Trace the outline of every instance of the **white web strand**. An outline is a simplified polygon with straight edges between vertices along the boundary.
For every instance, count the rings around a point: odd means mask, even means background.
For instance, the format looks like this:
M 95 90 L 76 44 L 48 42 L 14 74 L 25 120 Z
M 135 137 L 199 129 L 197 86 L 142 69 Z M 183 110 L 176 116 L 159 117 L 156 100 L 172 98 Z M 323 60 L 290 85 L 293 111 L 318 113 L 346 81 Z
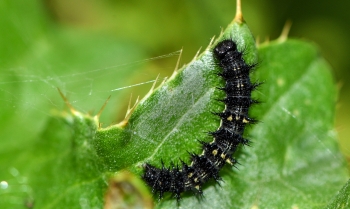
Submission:
M 118 92 L 128 89 L 149 84 L 151 86 L 157 76 L 157 71 L 151 74 L 140 71 L 144 66 L 144 64 L 148 65 L 154 61 L 169 58 L 176 60 L 180 52 L 179 50 L 171 53 L 138 61 L 125 63 L 116 65 L 79 72 L 73 68 L 60 75 L 59 72 L 55 72 L 50 65 L 44 69 L 27 67 L 23 67 L 3 69 L 0 75 L 0 90 L 5 96 L 0 99 L 1 103 L 6 106 L 11 106 L 15 111 L 19 106 L 25 106 L 26 110 L 48 115 L 50 107 L 62 109 L 62 101 L 56 89 L 59 88 L 67 95 L 71 103 L 77 105 L 77 109 L 87 113 L 89 110 L 98 108 L 111 93 L 113 97 L 119 97 Z M 117 82 L 105 82 L 102 80 L 114 78 L 124 81 L 121 83 Z M 13 86 L 18 86 L 25 91 L 13 91 Z M 48 109 L 43 110 L 40 103 L 47 103 Z M 130 93 L 122 93 L 125 97 L 125 101 L 127 101 Z M 130 70 L 130 78 L 125 77 Z M 168 72 L 172 72 L 173 66 L 169 68 Z M 163 74 L 164 77 L 169 75 Z M 123 79 L 119 79 L 122 75 Z M 133 78 L 133 80 L 127 80 Z
M 316 142 L 322 146 L 334 159 L 339 159 L 337 160 L 341 161 L 340 156 L 333 153 L 333 151 L 329 149 L 329 145 L 325 144 L 325 142 L 318 137 L 321 137 L 317 134 L 314 133 L 321 133 L 325 135 L 330 138 L 334 139 L 336 138 L 336 134 L 335 130 L 328 130 L 326 131 L 318 127 L 318 124 L 314 124 L 313 124 L 305 130 L 300 130 L 301 133 L 311 136 L 306 140 L 318 141 Z M 287 120 L 287 117 L 291 117 L 295 124 L 301 124 L 305 122 L 300 118 L 300 114 L 297 110 L 291 111 L 287 109 L 283 106 L 281 109 L 285 114 L 286 112 L 286 116 L 285 120 Z M 298 137 L 298 135 L 295 136 Z
M 133 87 L 142 85 L 150 83 L 153 83 L 157 80 L 151 80 L 149 81 L 143 82 L 132 85 L 127 86 L 114 89 L 110 90 L 113 91 L 117 91 Z

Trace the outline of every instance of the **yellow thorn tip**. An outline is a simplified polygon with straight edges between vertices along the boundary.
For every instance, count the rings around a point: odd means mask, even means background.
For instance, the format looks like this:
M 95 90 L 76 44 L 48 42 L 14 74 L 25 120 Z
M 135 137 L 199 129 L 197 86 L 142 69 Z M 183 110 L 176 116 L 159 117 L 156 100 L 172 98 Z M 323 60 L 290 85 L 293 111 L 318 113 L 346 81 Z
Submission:
M 286 22 L 284 26 L 281 34 L 279 38 L 277 39 L 281 42 L 283 42 L 287 40 L 291 26 L 292 26 L 292 22 L 290 20 L 286 21 Z
M 111 95 L 110 95 L 105 102 L 99 111 L 96 115 L 95 117 L 99 118 L 106 106 L 111 97 Z
M 77 112 L 73 107 L 65 96 L 59 88 L 56 89 L 58 90 L 60 95 L 63 99 L 68 108 L 70 109 L 71 113 L 75 114 Z
M 236 22 L 240 24 L 244 22 L 242 11 L 241 6 L 241 0 L 236 0 L 236 15 L 234 19 L 234 22 Z

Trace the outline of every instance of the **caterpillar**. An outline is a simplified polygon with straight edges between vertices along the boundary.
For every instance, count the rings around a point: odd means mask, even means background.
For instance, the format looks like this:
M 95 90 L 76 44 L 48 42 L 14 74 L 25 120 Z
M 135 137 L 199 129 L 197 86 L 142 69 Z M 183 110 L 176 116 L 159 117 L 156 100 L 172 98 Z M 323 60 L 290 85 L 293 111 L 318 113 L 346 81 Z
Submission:
M 191 163 L 187 164 L 181 161 L 181 166 L 172 164 L 167 169 L 162 161 L 162 167 L 158 168 L 148 163 L 144 164 L 144 171 L 142 178 L 152 189 L 152 193 L 159 193 L 159 200 L 163 197 L 164 193 L 169 192 L 175 196 L 178 202 L 180 201 L 182 192 L 191 191 L 202 196 L 202 185 L 211 179 L 213 179 L 218 182 L 222 179 L 218 174 L 226 163 L 234 166 L 237 162 L 232 156 L 240 145 L 249 145 L 250 141 L 242 136 L 246 125 L 247 124 L 253 124 L 258 121 L 248 116 L 250 106 L 259 102 L 251 98 L 251 92 L 258 87 L 261 83 L 251 83 L 250 78 L 250 72 L 255 68 L 256 64 L 247 64 L 243 58 L 244 52 L 238 50 L 236 42 L 231 39 L 225 39 L 217 44 L 212 51 L 215 64 L 220 70 L 217 75 L 225 81 L 225 86 L 217 88 L 226 93 L 226 98 L 218 100 L 225 104 L 225 108 L 222 112 L 212 113 L 220 117 L 221 121 L 218 129 L 208 133 L 213 137 L 213 141 L 209 143 L 201 141 L 203 152 L 199 155 L 190 152 L 190 157 Z

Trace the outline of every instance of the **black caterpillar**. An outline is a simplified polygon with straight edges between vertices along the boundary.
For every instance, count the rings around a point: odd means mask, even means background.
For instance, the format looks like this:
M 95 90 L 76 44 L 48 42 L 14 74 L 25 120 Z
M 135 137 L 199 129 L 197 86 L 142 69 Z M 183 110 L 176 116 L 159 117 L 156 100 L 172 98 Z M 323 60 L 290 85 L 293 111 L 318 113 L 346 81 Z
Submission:
M 181 169 L 178 165 L 171 164 L 170 168 L 166 168 L 163 163 L 162 168 L 157 168 L 149 164 L 144 165 L 145 170 L 142 177 L 147 184 L 152 188 L 152 192 L 159 193 L 160 200 L 165 192 L 170 192 L 176 197 L 179 202 L 181 193 L 188 191 L 192 191 L 196 194 L 202 195 L 202 184 L 213 178 L 217 182 L 221 180 L 219 172 L 226 163 L 233 165 L 238 162 L 232 156 L 240 144 L 249 145 L 249 140 L 242 137 L 246 124 L 256 123 L 256 120 L 249 117 L 248 112 L 251 105 L 258 101 L 251 99 L 251 93 L 260 83 L 251 83 L 249 75 L 251 71 L 257 64 L 247 65 L 243 58 L 243 53 L 237 49 L 237 44 L 232 40 L 223 40 L 217 44 L 213 51 L 214 60 L 221 71 L 218 75 L 221 76 L 226 83 L 224 87 L 217 88 L 226 92 L 226 98 L 221 100 L 225 105 L 224 111 L 219 113 L 213 113 L 221 118 L 221 123 L 219 128 L 215 132 L 208 132 L 214 139 L 211 143 L 201 142 L 203 150 L 202 155 L 191 154 L 191 164 L 187 165 L 183 161 Z

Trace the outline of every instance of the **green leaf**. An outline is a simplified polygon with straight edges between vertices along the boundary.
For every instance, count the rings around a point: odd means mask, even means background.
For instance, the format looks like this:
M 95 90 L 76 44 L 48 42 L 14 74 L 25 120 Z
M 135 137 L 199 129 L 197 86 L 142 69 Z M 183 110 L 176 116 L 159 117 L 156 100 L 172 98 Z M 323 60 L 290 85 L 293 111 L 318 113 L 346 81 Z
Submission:
M 350 187 L 349 186 L 350 180 L 349 180 L 333 199 L 331 203 L 325 208 L 328 209 L 338 209 L 349 208 L 350 191 Z
M 5 120 L 1 121 L 3 127 L 15 120 L 23 119 L 23 124 L 10 128 L 12 136 L 25 133 L 33 144 L 23 140 L 22 148 L 17 148 L 18 141 L 7 140 L 0 146 L 1 156 L 0 161 L 4 168 L 0 170 L 0 205 L 6 208 L 20 208 L 33 206 L 38 208 L 103 208 L 105 194 L 112 189 L 114 180 L 127 169 L 139 177 L 143 171 L 142 164 L 146 162 L 160 166 L 161 158 L 168 166 L 171 161 L 178 162 L 179 157 L 188 162 L 188 152 L 201 153 L 200 146 L 197 140 L 211 141 L 206 132 L 216 130 L 220 123 L 219 119 L 210 113 L 223 110 L 223 104 L 216 101 L 225 95 L 216 89 L 224 83 L 216 74 L 211 51 L 217 41 L 192 62 L 185 66 L 148 97 L 141 101 L 125 126 L 111 126 L 107 128 L 99 128 L 99 119 L 74 110 L 70 113 L 56 113 L 48 121 L 34 114 L 23 117 L 15 115 L 7 102 Z M 317 48 L 310 43 L 296 40 L 276 41 L 261 45 L 256 52 L 254 40 L 246 24 L 233 23 L 227 28 L 218 39 L 231 38 L 237 41 L 241 50 L 245 50 L 245 60 L 250 63 L 259 62 L 257 70 L 252 73 L 253 80 L 265 81 L 263 85 L 253 95 L 263 103 L 252 107 L 251 114 L 262 122 L 252 126 L 244 135 L 253 141 L 251 147 L 242 148 L 235 156 L 240 163 L 238 169 L 227 166 L 220 173 L 224 180 L 220 186 L 214 182 L 207 183 L 204 188 L 204 198 L 199 200 L 190 193 L 184 193 L 180 207 L 187 208 L 316 208 L 324 207 L 346 181 L 348 177 L 346 166 L 337 146 L 333 122 L 335 105 L 337 94 L 329 66 L 319 55 Z M 10 60 L 1 66 L 10 71 L 5 79 L 12 80 L 26 72 L 15 73 L 5 67 L 11 63 L 19 63 L 17 67 L 27 64 L 23 67 L 37 73 L 39 82 L 45 81 L 43 71 L 53 66 L 59 72 L 71 73 L 75 67 L 96 69 L 101 63 L 92 61 L 95 54 L 89 50 L 102 45 L 106 50 L 105 55 L 111 56 L 99 62 L 108 63 L 114 55 L 109 48 L 120 48 L 124 53 L 136 53 L 138 48 L 133 48 L 127 52 L 122 49 L 131 49 L 120 43 L 113 45 L 113 40 L 105 41 L 97 37 L 88 37 L 80 42 L 81 35 L 74 32 L 61 30 L 46 34 L 47 25 L 43 23 L 41 28 L 30 34 L 35 37 L 36 42 L 30 45 L 20 44 L 8 55 Z M 10 96 L 24 94 L 22 101 L 32 100 L 29 86 L 18 86 L 15 81 L 7 90 L 1 92 L 5 101 L 12 101 Z M 156 204 L 158 208 L 177 208 L 176 200 L 169 195 Z M 26 124 L 35 124 L 43 129 L 39 138 L 30 137 L 33 131 L 25 131 Z M 57 94 L 52 81 L 49 87 L 44 83 L 35 87 L 49 89 L 46 96 Z M 24 33 L 13 28 L 15 36 L 4 37 L 4 44 L 12 38 L 20 38 Z M 108 77 L 109 81 L 123 85 L 124 76 L 118 78 Z M 70 52 L 78 48 L 81 56 L 70 60 Z M 67 41 L 76 43 L 75 47 L 63 47 Z M 142 183 L 135 183 L 135 191 L 142 187 Z M 78 85 L 73 85 L 77 92 L 84 91 Z M 71 68 L 66 68 L 61 65 L 62 60 Z M 89 101 L 83 100 L 88 106 L 95 107 Z M 37 22 L 45 22 L 38 16 Z M 47 62 L 35 62 L 42 59 Z M 19 54 L 16 60 L 15 52 Z M 17 154 L 13 157 L 14 149 Z M 136 54 L 134 60 L 140 55 Z
M 250 133 L 255 142 L 251 149 L 247 149 L 247 157 L 240 172 L 245 172 L 246 182 L 255 182 L 246 184 L 244 196 L 252 196 L 244 200 L 245 204 L 241 207 L 246 207 L 250 204 L 263 208 L 286 208 L 294 206 L 301 208 L 318 208 L 326 204 L 348 177 L 348 172 L 343 157 L 339 151 L 334 128 L 334 116 L 337 93 L 329 65 L 320 56 L 317 49 L 313 44 L 296 40 L 281 41 L 277 41 L 262 45 L 259 49 L 259 58 L 261 65 L 255 74 L 256 78 L 266 82 L 256 94 L 264 102 L 255 108 L 253 112 L 258 115 L 262 123 L 253 128 Z

